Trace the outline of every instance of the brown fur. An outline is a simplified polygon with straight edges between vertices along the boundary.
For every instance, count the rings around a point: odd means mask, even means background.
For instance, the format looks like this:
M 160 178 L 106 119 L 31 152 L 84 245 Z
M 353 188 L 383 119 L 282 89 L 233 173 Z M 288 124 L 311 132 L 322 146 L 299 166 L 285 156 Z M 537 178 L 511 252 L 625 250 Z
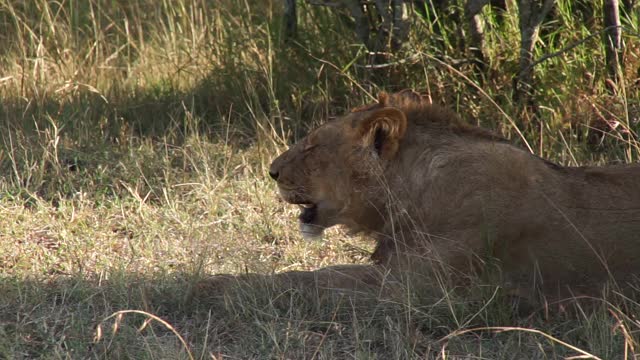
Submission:
M 489 131 L 463 123 L 455 114 L 429 104 L 415 93 L 406 91 L 391 95 L 381 94 L 378 103 L 359 108 L 339 119 L 329 122 L 310 133 L 307 137 L 274 160 L 270 172 L 277 181 L 283 199 L 292 203 L 314 204 L 315 208 L 302 215 L 307 226 L 316 226 L 319 234 L 324 228 L 340 224 L 353 231 L 367 233 L 378 243 L 373 258 L 377 266 L 399 274 L 411 270 L 441 268 L 461 279 L 472 273 L 496 279 L 502 284 L 520 294 L 541 290 L 546 295 L 596 293 L 608 280 L 622 286 L 640 274 L 640 165 L 570 168 L 558 166 L 511 145 Z M 352 267 L 353 279 L 361 271 L 370 272 L 372 267 Z

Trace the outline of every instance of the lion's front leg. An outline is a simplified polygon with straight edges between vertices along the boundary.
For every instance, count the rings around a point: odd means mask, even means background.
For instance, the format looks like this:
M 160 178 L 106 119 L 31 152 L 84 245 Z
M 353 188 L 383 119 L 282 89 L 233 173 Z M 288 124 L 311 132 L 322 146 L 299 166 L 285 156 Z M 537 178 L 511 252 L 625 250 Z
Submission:
M 227 274 L 215 275 L 199 281 L 195 284 L 193 296 L 197 298 L 213 298 L 222 296 L 231 291 L 261 287 L 265 286 L 278 292 L 290 289 L 296 289 L 318 293 L 378 296 L 390 291 L 391 288 L 397 287 L 398 283 L 385 267 L 374 265 L 340 265 L 322 268 L 314 271 L 292 271 L 271 275 L 251 274 L 231 275 Z
M 386 286 L 390 286 L 395 283 L 394 278 L 387 269 L 381 266 L 373 265 L 339 265 L 322 268 L 314 271 L 298 271 L 286 272 L 275 275 L 276 281 L 283 282 L 294 287 L 306 287 L 311 286 L 318 289 L 340 291 L 361 291 L 378 290 L 382 287 Z

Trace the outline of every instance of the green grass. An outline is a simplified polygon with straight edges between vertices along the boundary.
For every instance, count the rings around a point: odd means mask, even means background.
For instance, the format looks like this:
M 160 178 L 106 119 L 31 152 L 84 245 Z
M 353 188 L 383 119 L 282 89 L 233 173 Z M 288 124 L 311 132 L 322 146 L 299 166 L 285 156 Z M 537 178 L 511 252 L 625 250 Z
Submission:
M 429 22 L 416 18 L 409 46 L 389 60 L 418 59 L 375 71 L 365 68 L 366 55 L 349 26 L 331 10 L 300 4 L 300 37 L 287 46 L 281 34 L 281 1 L 181 0 L 147 1 L 15 1 L 1 0 L 0 5 L 0 144 L 0 358 L 218 359 L 237 358 L 441 358 L 542 359 L 578 355 L 560 340 L 604 359 L 631 358 L 639 353 L 637 303 L 608 294 L 615 306 L 602 300 L 585 309 L 570 304 L 572 316 L 546 316 L 543 310 L 526 319 L 512 314 L 509 301 L 493 289 L 471 288 L 466 295 L 406 290 L 398 300 L 350 299 L 277 288 L 265 281 L 239 287 L 222 299 L 191 291 L 200 279 L 211 274 L 308 270 L 332 264 L 366 262 L 372 243 L 331 229 L 324 243 L 304 243 L 297 232 L 296 210 L 280 201 L 266 173 L 271 160 L 312 126 L 370 100 L 380 89 L 393 90 L 411 87 L 431 93 L 434 100 L 456 110 L 467 120 L 495 130 L 523 145 L 513 126 L 517 126 L 536 153 L 567 165 L 638 161 L 640 153 L 636 135 L 640 116 L 638 15 L 637 10 L 625 20 L 627 57 L 623 87 L 615 96 L 604 90 L 603 48 L 598 37 L 537 66 L 539 122 L 533 121 L 511 101 L 511 77 L 517 66 L 517 16 L 512 10 L 499 25 L 488 11 L 487 52 L 490 70 L 483 83 L 465 65 L 455 68 L 434 60 L 433 56 L 465 57 L 453 37 L 441 43 L 432 37 Z M 558 18 L 538 47 L 538 56 L 560 50 L 596 31 L 573 18 L 569 1 L 559 1 Z M 595 149 L 586 143 L 587 126 L 601 117 L 619 121 L 631 133 L 610 133 Z M 145 313 L 117 313 L 130 309 Z

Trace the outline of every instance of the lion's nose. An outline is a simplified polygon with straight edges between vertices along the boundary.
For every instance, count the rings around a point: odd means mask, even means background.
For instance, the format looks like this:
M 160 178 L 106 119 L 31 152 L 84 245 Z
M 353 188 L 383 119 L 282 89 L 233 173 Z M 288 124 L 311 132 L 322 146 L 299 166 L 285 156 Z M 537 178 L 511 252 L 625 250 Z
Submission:
M 278 172 L 273 170 L 269 170 L 269 175 L 272 179 L 277 181 L 279 174 Z

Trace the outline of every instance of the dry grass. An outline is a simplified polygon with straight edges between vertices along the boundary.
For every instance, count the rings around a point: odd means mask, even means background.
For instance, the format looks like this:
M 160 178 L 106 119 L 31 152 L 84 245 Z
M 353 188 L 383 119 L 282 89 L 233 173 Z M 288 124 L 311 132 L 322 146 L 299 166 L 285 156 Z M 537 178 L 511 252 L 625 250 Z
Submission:
M 628 34 L 628 60 L 624 88 L 618 95 L 606 95 L 602 81 L 602 51 L 597 39 L 539 66 L 541 125 L 526 122 L 509 99 L 510 72 L 515 65 L 516 21 L 512 13 L 489 33 L 490 75 L 481 87 L 483 93 L 469 90 L 469 82 L 480 84 L 467 68 L 454 69 L 420 55 L 418 62 L 372 73 L 360 66 L 366 60 L 350 31 L 329 9 L 301 6 L 301 35 L 296 45 L 285 46 L 280 35 L 280 2 L 180 0 L 148 1 L 4 1 L 0 1 L 0 43 L 4 50 L 0 68 L 0 358 L 133 358 L 138 359 L 317 358 L 479 358 L 558 358 L 587 352 L 604 359 L 633 358 L 638 352 L 637 303 L 613 294 L 606 296 L 618 305 L 601 300 L 588 310 L 573 303 L 577 316 L 547 318 L 542 310 L 526 320 L 512 314 L 509 301 L 490 289 L 471 289 L 468 296 L 407 291 L 401 301 L 349 300 L 275 288 L 267 283 L 242 287 L 223 299 L 192 296 L 191 289 L 200 278 L 216 273 L 275 272 L 318 268 L 329 264 L 366 262 L 371 243 L 332 229 L 324 243 L 302 243 L 295 227 L 296 210 L 279 201 L 265 173 L 272 158 L 313 125 L 364 101 L 378 90 L 411 87 L 430 90 L 434 99 L 461 112 L 468 120 L 493 128 L 520 143 L 514 123 L 537 153 L 566 164 L 638 161 L 637 137 L 640 98 L 636 80 L 638 38 Z M 569 17 L 568 2 L 561 2 L 560 13 L 565 19 L 545 53 L 584 36 L 592 31 Z M 626 131 L 610 133 L 596 152 L 587 146 L 586 127 L 592 119 L 617 120 Z M 428 23 L 417 23 L 410 52 L 397 57 L 443 51 L 429 37 Z M 444 49 L 449 55 L 462 56 L 453 46 Z M 497 115 L 496 105 L 514 122 Z M 508 332 L 506 327 L 523 327 L 526 331 Z

